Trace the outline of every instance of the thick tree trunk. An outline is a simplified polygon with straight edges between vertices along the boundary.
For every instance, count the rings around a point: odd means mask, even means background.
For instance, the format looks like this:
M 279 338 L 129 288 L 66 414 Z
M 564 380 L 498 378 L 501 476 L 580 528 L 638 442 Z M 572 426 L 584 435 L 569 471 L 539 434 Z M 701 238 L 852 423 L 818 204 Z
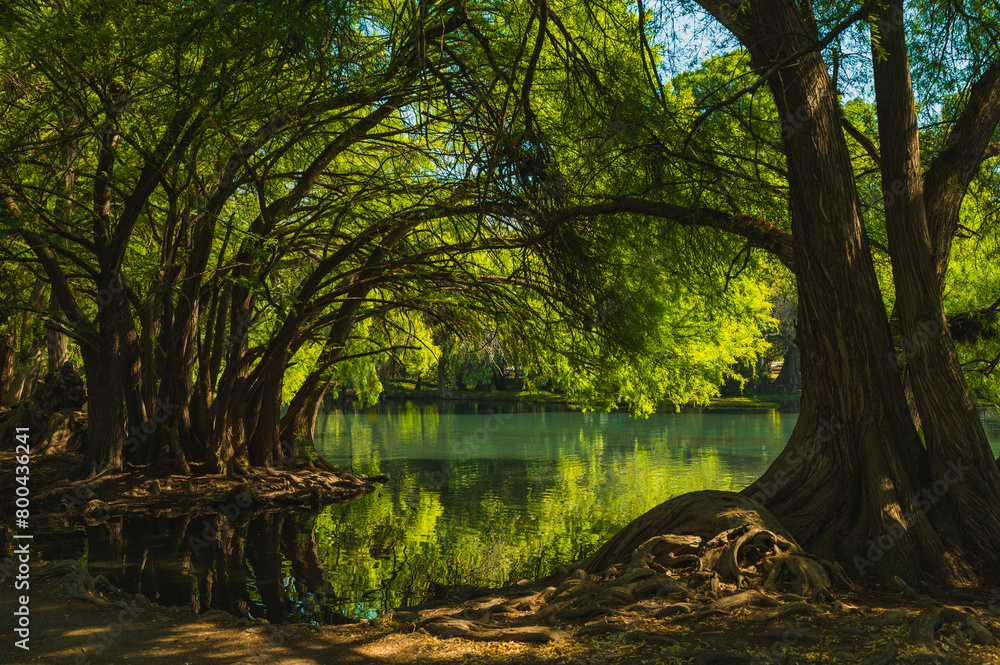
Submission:
M 247 340 L 244 335 L 233 339 L 226 351 L 226 367 L 220 379 L 216 397 L 213 403 L 213 426 L 205 460 L 210 472 L 228 474 L 246 474 L 250 467 L 248 452 L 248 433 L 253 429 L 247 427 L 249 416 L 247 407 L 251 389 L 247 377 Z M 230 311 L 230 330 L 235 331 L 250 317 L 251 297 L 243 287 L 237 287 L 232 298 L 233 305 Z
M 59 371 L 65 363 L 69 361 L 67 341 L 66 335 L 59 331 L 46 327 L 47 372 L 52 373 Z M 51 293 L 49 301 L 49 313 L 54 316 L 59 316 L 61 311 L 54 293 Z
M 882 159 L 882 178 L 890 253 L 902 331 L 905 339 L 907 366 L 920 416 L 929 460 L 930 481 L 946 484 L 941 504 L 930 513 L 935 522 L 962 534 L 968 551 L 977 553 L 993 570 L 1000 571 L 1000 477 L 973 400 L 968 391 L 946 322 L 925 209 L 917 123 L 904 30 L 883 28 L 878 35 L 878 46 L 873 48 L 874 74 Z M 882 11 L 881 26 L 890 26 L 890 16 L 903 16 L 903 0 L 891 0 Z
M 314 434 L 315 424 L 326 393 L 330 384 L 330 379 L 321 375 L 327 373 L 311 373 L 307 379 L 296 393 L 281 421 L 281 441 L 289 441 L 298 444 L 304 441 L 311 444 L 314 440 Z
M 281 455 L 280 442 L 281 405 L 284 373 L 287 363 L 287 346 L 282 346 L 267 355 L 254 371 L 254 387 L 250 394 L 250 406 L 253 413 L 252 428 L 248 434 L 249 440 L 249 460 L 252 465 L 270 467 Z
M 750 52 L 753 65 L 760 73 L 787 59 L 768 81 L 780 115 L 786 122 L 783 135 L 787 164 L 799 300 L 798 345 L 802 353 L 802 396 L 800 417 L 786 448 L 760 479 L 743 491 L 774 513 L 803 547 L 822 556 L 852 563 L 855 572 L 917 581 L 924 570 L 952 582 L 969 581 L 973 574 L 954 559 L 915 496 L 924 486 L 927 455 L 914 428 L 895 367 L 892 340 L 862 224 L 849 153 L 840 124 L 840 111 L 835 87 L 818 52 L 809 50 L 819 38 L 814 27 L 803 21 L 795 4 L 781 0 L 732 10 L 731 4 L 702 3 L 740 38 Z
M 85 471 L 92 475 L 104 470 L 116 471 L 122 468 L 127 419 L 123 394 L 124 386 L 118 361 L 120 352 L 117 331 L 109 326 L 103 326 L 92 335 L 92 342 L 80 345 L 88 387 L 88 430 L 84 466 Z

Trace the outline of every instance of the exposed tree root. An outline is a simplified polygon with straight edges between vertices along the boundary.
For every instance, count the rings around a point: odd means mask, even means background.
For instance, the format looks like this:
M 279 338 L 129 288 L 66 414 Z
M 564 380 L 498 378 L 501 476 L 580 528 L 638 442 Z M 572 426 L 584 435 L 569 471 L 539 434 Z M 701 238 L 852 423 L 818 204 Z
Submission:
M 66 593 L 71 597 L 101 606 L 112 606 L 124 609 L 130 609 L 129 605 L 124 601 L 125 596 L 117 589 L 102 575 L 92 577 L 79 561 L 72 559 L 59 561 L 34 571 L 34 574 L 40 577 L 60 577 Z M 146 606 L 150 605 L 145 597 L 137 595 L 134 601 Z
M 604 569 L 606 576 L 621 576 L 619 580 L 634 596 L 636 589 L 628 585 L 651 571 L 664 575 L 678 576 L 689 585 L 710 584 L 709 593 L 718 598 L 721 583 L 733 584 L 738 587 L 759 585 L 768 590 L 793 592 L 799 596 L 819 601 L 830 599 L 831 574 L 839 581 L 849 584 L 841 566 L 807 556 L 773 516 L 759 504 L 734 492 L 701 491 L 675 497 L 640 516 L 579 565 L 585 571 L 593 573 Z M 646 583 L 656 585 L 666 594 L 670 582 L 666 578 Z
M 937 651 L 934 634 L 941 621 L 939 612 L 929 610 L 920 614 L 913 622 L 909 635 L 910 641 L 919 646 L 935 652 Z
M 960 624 L 959 631 L 967 635 L 972 643 L 983 645 L 994 645 L 998 644 L 998 640 L 976 617 L 961 611 L 951 608 L 945 607 L 941 609 L 940 614 L 943 622 L 947 623 L 956 622 Z
M 255 468 L 246 476 L 233 478 L 217 475 L 158 474 L 154 478 L 150 467 L 134 467 L 119 471 L 106 471 L 91 478 L 72 480 L 64 479 L 80 461 L 78 455 L 49 455 L 35 461 L 32 472 L 39 480 L 39 490 L 33 494 L 32 503 L 41 512 L 80 514 L 89 501 L 97 499 L 107 504 L 111 516 L 122 514 L 216 512 L 223 506 L 234 503 L 243 514 L 270 506 L 315 508 L 351 500 L 375 489 L 375 479 L 338 470 L 334 474 L 299 464 L 286 469 Z M 1 451 L 0 465 L 6 465 L 14 451 Z M 0 478 L 0 492 L 10 487 L 12 477 Z
M 451 618 L 439 618 L 427 623 L 423 627 L 427 632 L 442 637 L 461 637 L 476 641 L 506 641 L 529 642 L 545 642 L 562 640 L 568 638 L 569 634 L 564 631 L 542 626 L 491 628 L 477 622 Z
M 753 590 L 746 591 L 722 598 L 714 602 L 699 613 L 698 618 L 700 619 L 713 614 L 729 613 L 736 609 L 750 605 L 765 607 L 776 607 L 779 605 L 778 601 L 765 595 L 759 591 Z
M 898 652 L 898 648 L 895 643 L 890 641 L 886 643 L 882 650 L 865 661 L 864 665 L 888 665 L 897 659 Z
M 784 605 L 772 611 L 764 613 L 753 618 L 754 622 L 765 622 L 797 615 L 814 615 L 822 612 L 818 607 L 802 602 L 793 602 L 792 604 Z

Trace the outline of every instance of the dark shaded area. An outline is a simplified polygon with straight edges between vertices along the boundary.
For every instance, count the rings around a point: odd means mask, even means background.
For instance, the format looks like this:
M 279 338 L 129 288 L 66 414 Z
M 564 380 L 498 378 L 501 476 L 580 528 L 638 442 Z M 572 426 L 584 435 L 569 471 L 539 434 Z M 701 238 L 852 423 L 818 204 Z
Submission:
M 309 622 L 335 625 L 353 622 L 337 609 L 335 593 L 320 562 L 311 522 L 314 516 L 302 513 L 270 511 L 242 520 L 238 514 L 232 521 L 221 515 L 187 515 L 180 517 L 126 520 L 116 519 L 86 527 L 85 538 L 79 531 L 64 533 L 40 543 L 37 551 L 42 558 L 75 558 L 87 554 L 87 570 L 92 576 L 103 575 L 114 586 L 128 593 L 138 593 L 164 606 L 188 606 L 197 614 L 220 609 L 239 617 L 264 618 L 273 623 Z

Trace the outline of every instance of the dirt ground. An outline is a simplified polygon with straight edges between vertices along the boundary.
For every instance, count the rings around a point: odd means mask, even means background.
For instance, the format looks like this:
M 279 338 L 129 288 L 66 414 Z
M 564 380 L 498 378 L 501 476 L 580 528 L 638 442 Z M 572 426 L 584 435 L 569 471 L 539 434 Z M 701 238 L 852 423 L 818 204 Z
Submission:
M 727 614 L 701 617 L 690 615 L 657 617 L 667 599 L 650 599 L 594 621 L 553 621 L 559 639 L 542 644 L 505 641 L 487 642 L 430 634 L 419 626 L 428 624 L 428 617 L 472 613 L 510 599 L 511 593 L 487 595 L 468 601 L 448 601 L 354 625 L 317 627 L 306 624 L 279 626 L 239 619 L 218 610 L 197 617 L 189 608 L 164 608 L 127 595 L 117 605 L 99 605 L 70 596 L 62 578 L 32 575 L 30 593 L 31 638 L 29 652 L 14 647 L 11 623 L 17 594 L 12 575 L 0 582 L 0 610 L 4 625 L 0 665 L 110 664 L 132 662 L 144 665 L 247 665 L 251 664 L 300 665 L 367 663 L 573 663 L 584 664 L 693 663 L 700 665 L 731 663 L 956 663 L 1000 665 L 1000 647 L 971 644 L 956 625 L 939 627 L 936 654 L 911 642 L 912 625 L 925 607 L 889 587 L 839 593 L 837 603 L 823 603 L 814 614 L 766 620 L 768 609 L 746 606 Z M 1000 636 L 1000 616 L 991 610 L 986 596 L 980 601 L 938 598 L 934 601 L 974 614 L 994 636 Z

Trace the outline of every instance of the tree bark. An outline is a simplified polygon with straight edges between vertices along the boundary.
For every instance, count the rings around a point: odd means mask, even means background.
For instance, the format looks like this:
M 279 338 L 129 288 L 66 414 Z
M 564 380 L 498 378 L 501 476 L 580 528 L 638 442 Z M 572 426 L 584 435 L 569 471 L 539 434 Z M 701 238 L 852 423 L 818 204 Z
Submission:
M 773 385 L 782 387 L 789 392 L 793 392 L 801 389 L 801 354 L 797 346 L 790 342 L 784 353 L 784 361 L 778 376 L 774 380 Z
M 0 406 L 8 406 L 7 396 L 14 382 L 14 361 L 16 353 L 16 336 L 14 332 L 12 311 L 4 300 L 0 305 Z
M 701 3 L 743 42 L 758 73 L 770 72 L 768 83 L 784 125 L 783 146 L 786 155 L 799 301 L 798 345 L 802 353 L 802 393 L 800 417 L 787 446 L 761 478 L 743 491 L 775 514 L 803 547 L 822 556 L 854 563 L 855 572 L 917 581 L 924 571 L 954 583 L 972 580 L 975 574 L 954 555 L 917 501 L 928 457 L 915 430 L 895 367 L 893 345 L 863 226 L 849 153 L 841 126 L 837 91 L 816 46 L 820 36 L 792 2 L 779 0 L 739 7 L 710 1 Z
M 904 29 L 891 21 L 891 16 L 903 16 L 903 0 L 892 0 L 880 10 L 877 46 L 873 47 L 874 76 L 880 142 L 882 149 L 882 179 L 889 246 L 902 332 L 907 340 L 906 361 L 924 433 L 929 463 L 929 482 L 948 482 L 941 504 L 930 515 L 952 531 L 964 534 L 965 543 L 995 570 L 1000 570 L 1000 477 L 973 400 L 967 388 L 946 321 L 925 208 L 915 103 L 910 78 Z M 939 202 L 938 214 L 947 216 L 952 210 Z
M 66 336 L 61 332 L 50 327 L 46 327 L 47 372 L 52 373 L 59 371 L 65 363 L 69 361 L 68 349 Z M 48 311 L 50 315 L 58 316 L 61 312 L 54 294 L 50 294 L 49 305 Z
M 97 330 L 90 333 L 91 342 L 82 344 L 81 350 L 88 387 L 88 431 L 84 465 L 86 472 L 93 475 L 106 469 L 110 471 L 121 470 L 123 463 L 123 451 L 127 430 L 127 422 L 122 375 L 119 365 L 120 343 L 116 328 L 102 324 Z
M 226 367 L 219 381 L 219 385 L 213 405 L 213 426 L 208 447 L 205 453 L 205 460 L 211 473 L 242 474 L 247 472 L 250 466 L 247 448 L 248 416 L 247 407 L 250 389 L 247 379 L 248 372 L 246 355 L 248 350 L 246 335 L 233 336 L 226 350 Z M 237 331 L 250 317 L 252 302 L 251 296 L 244 287 L 234 287 L 231 308 L 229 314 L 231 331 Z

